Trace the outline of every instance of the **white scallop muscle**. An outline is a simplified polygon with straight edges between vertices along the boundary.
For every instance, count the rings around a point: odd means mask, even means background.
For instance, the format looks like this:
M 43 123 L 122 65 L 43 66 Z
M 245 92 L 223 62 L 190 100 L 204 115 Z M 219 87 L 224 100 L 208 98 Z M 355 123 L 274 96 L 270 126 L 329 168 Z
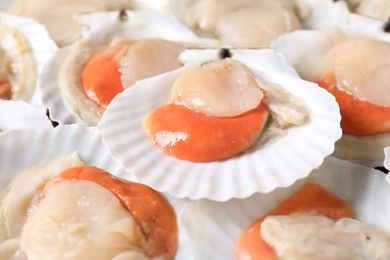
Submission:
M 28 219 L 22 231 L 20 245 L 27 258 L 32 260 L 39 259 L 111 259 L 124 252 L 133 252 L 130 259 L 148 259 L 136 248 L 144 242 L 142 232 L 131 214 L 125 209 L 117 198 L 108 190 L 94 182 L 77 180 L 79 181 L 62 181 L 49 189 L 42 200 Z M 63 200 L 64 196 L 68 199 Z

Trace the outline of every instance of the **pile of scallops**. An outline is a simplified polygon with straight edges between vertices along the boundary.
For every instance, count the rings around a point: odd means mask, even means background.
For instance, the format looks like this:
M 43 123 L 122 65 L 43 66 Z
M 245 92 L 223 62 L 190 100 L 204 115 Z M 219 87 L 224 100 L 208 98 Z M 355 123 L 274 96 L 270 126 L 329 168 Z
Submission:
M 178 259 L 390 259 L 390 178 L 387 174 L 390 167 L 390 2 L 385 0 L 118 0 L 10 0 L 0 2 L 0 260 L 77 259 Z

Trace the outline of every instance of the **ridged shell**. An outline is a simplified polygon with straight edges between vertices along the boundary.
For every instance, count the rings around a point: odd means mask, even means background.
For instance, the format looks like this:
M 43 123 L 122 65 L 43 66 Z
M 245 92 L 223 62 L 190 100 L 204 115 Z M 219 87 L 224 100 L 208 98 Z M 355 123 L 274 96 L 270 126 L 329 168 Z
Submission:
M 350 163 L 329 156 L 320 168 L 312 172 L 307 179 L 296 182 L 293 186 L 286 188 L 280 188 L 268 194 L 255 194 L 248 198 L 241 200 L 233 199 L 225 203 L 214 202 L 206 200 L 202 200 L 186 204 L 180 215 L 180 220 L 190 240 L 191 251 L 194 255 L 194 259 L 234 259 L 234 249 L 238 238 L 244 229 L 257 219 L 275 208 L 283 201 L 294 193 L 307 181 L 312 181 L 319 184 L 348 203 L 356 213 L 356 219 L 390 230 L 390 225 L 388 220 L 390 216 L 390 196 L 389 198 L 390 187 L 385 181 L 385 175 L 379 171 Z
M 81 159 L 89 164 L 103 169 L 120 176 L 123 172 L 119 164 L 111 159 L 109 152 L 101 142 L 101 135 L 97 132 L 95 128 L 88 128 L 78 125 L 73 125 L 61 126 L 55 128 L 39 129 L 23 129 L 4 132 L 0 134 L 0 171 L 3 175 L 0 179 L 0 187 L 3 187 L 9 180 L 22 171 L 36 164 L 42 163 L 60 156 L 68 155 L 76 150 L 79 154 Z M 132 179 L 130 175 L 126 175 L 128 179 Z
M 0 132 L 9 130 L 14 129 L 23 129 L 52 128 L 52 124 L 46 115 L 46 109 L 42 108 L 38 108 L 34 107 L 23 101 L 12 101 L 0 100 Z
M 172 41 L 180 41 L 207 46 L 219 44 L 217 40 L 210 38 L 203 38 L 198 36 L 186 26 L 178 21 L 174 16 L 167 13 L 145 10 L 125 10 L 127 11 L 104 12 L 78 16 L 77 19 L 83 26 L 82 38 L 86 41 L 94 42 L 98 44 L 106 44 L 110 42 L 112 38 L 121 36 L 120 37 L 131 39 L 160 38 Z
M 165 155 L 148 140 L 141 127 L 141 123 L 146 114 L 158 106 L 171 102 L 170 90 L 173 82 L 183 69 L 178 70 L 145 80 L 139 82 L 116 97 L 107 109 L 98 127 L 103 136 L 103 141 L 107 146 L 115 159 L 119 161 L 128 172 L 134 173 L 139 181 L 147 184 L 160 191 L 167 192 L 175 197 L 196 199 L 205 198 L 220 201 L 225 201 L 232 198 L 245 198 L 256 192 L 268 193 L 278 187 L 289 186 L 299 179 L 306 177 L 313 169 L 318 167 L 326 156 L 333 152 L 335 141 L 341 137 L 340 118 L 337 104 L 332 96 L 314 85 L 299 78 L 283 57 L 272 50 L 232 50 L 233 57 L 246 65 L 266 81 L 277 83 L 294 95 L 302 98 L 310 111 L 310 118 L 308 122 L 302 125 L 288 129 L 287 134 L 271 141 L 262 146 L 256 146 L 241 155 L 227 160 L 207 163 L 193 163 L 181 160 Z M 182 53 L 181 58 L 188 61 L 187 66 L 217 58 L 219 50 L 190 50 Z

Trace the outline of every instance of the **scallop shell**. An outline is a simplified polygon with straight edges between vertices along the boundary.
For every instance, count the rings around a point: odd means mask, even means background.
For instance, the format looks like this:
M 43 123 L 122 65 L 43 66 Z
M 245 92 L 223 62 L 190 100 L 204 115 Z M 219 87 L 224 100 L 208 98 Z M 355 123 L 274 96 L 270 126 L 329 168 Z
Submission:
M 39 129 L 23 129 L 4 132 L 0 134 L 0 170 L 2 177 L 0 180 L 0 187 L 3 187 L 12 178 L 24 170 L 29 168 L 34 165 L 52 160 L 58 157 L 68 155 L 75 151 L 79 153 L 81 159 L 89 164 L 103 169 L 113 174 L 120 176 L 123 172 L 119 164 L 112 160 L 108 151 L 101 143 L 101 137 L 95 128 L 88 128 L 78 125 L 73 125 L 61 126 L 55 128 Z M 127 175 L 127 179 L 132 179 L 131 175 Z
M 52 128 L 52 125 L 49 119 L 46 115 L 46 109 L 42 108 L 38 108 L 34 107 L 23 101 L 12 101 L 0 100 L 0 132 L 9 130 L 14 129 L 25 129 L 48 128 Z
M 96 128 L 91 127 L 87 128 L 80 125 L 60 125 L 55 128 L 45 129 L 26 129 L 14 130 L 0 133 L 0 191 L 17 175 L 25 170 L 30 168 L 35 165 L 51 161 L 59 157 L 66 156 L 74 152 L 78 153 L 82 161 L 89 165 L 95 166 L 105 170 L 116 176 L 121 177 L 125 176 L 127 180 L 135 181 L 133 175 L 125 172 L 119 163 L 115 162 L 111 157 L 109 152 L 105 146 L 101 143 L 101 136 Z M 188 253 L 188 245 L 186 241 L 186 237 L 179 225 L 179 248 L 177 254 L 177 259 L 187 259 Z M 180 211 L 186 201 L 177 199 L 164 194 L 177 213 Z
M 299 16 L 302 22 L 303 28 L 307 29 L 318 30 L 327 29 L 336 26 L 350 14 L 350 12 L 347 4 L 345 1 L 323 0 L 294 0 L 296 6 L 298 11 Z
M 145 10 L 121 10 L 123 11 L 105 12 L 77 16 L 77 19 L 83 26 L 82 38 L 87 41 L 94 42 L 101 44 L 108 44 L 113 38 L 118 36 L 130 39 L 135 39 L 160 38 L 172 41 L 177 41 L 188 42 L 205 46 L 212 46 L 220 43 L 216 40 L 211 38 L 203 38 L 198 36 L 186 26 L 178 21 L 174 16 L 167 13 Z
M 313 84 L 300 79 L 282 56 L 271 50 L 232 50 L 233 57 L 246 65 L 266 81 L 277 83 L 294 95 L 302 98 L 311 111 L 310 120 L 305 125 L 290 128 L 286 135 L 272 141 L 261 147 L 255 147 L 244 154 L 227 160 L 207 163 L 195 163 L 184 161 L 165 155 L 148 140 L 141 127 L 141 123 L 146 114 L 162 104 L 170 103 L 171 94 L 170 90 L 173 82 L 183 68 L 141 81 L 117 96 L 107 109 L 98 126 L 103 136 L 103 141 L 109 149 L 114 159 L 118 160 L 129 173 L 134 173 L 139 181 L 147 184 L 160 191 L 167 192 L 174 197 L 195 199 L 206 198 L 219 201 L 225 201 L 231 198 L 242 198 L 247 197 L 256 192 L 267 193 L 278 187 L 289 186 L 299 179 L 306 177 L 311 170 L 322 164 L 323 158 L 333 152 L 335 141 L 341 137 L 340 118 L 337 104 L 332 96 L 325 91 L 318 88 Z M 218 57 L 219 50 L 189 50 L 182 53 L 181 59 L 187 60 L 191 57 L 195 59 L 187 62 L 186 68 Z
M 385 155 L 384 166 L 387 170 L 390 170 L 390 145 L 388 148 L 387 146 L 384 150 Z M 388 174 L 386 179 L 389 184 L 390 182 L 390 178 Z
M 186 204 L 180 215 L 180 221 L 188 236 L 191 249 L 195 259 L 235 259 L 234 252 L 236 241 L 246 227 L 254 221 L 275 208 L 282 202 L 298 190 L 307 181 L 313 181 L 321 185 L 334 194 L 348 203 L 356 213 L 356 219 L 390 230 L 390 224 L 388 220 L 390 216 L 390 187 L 385 181 L 385 175 L 378 171 L 334 158 L 329 156 L 320 168 L 312 172 L 307 179 L 299 181 L 287 188 L 280 188 L 268 194 L 255 194 L 243 200 L 233 199 L 225 203 L 214 202 L 206 200 L 202 200 Z
M 273 47 L 285 56 L 289 62 L 297 71 L 302 78 L 309 80 L 315 80 L 315 69 L 321 61 L 323 57 L 331 48 L 339 32 L 349 35 L 361 35 L 390 43 L 390 34 L 383 31 L 384 22 L 376 19 L 354 14 L 351 14 L 339 24 L 337 28 L 321 31 L 309 31 L 301 30 L 290 33 L 280 37 L 275 41 Z M 383 164 L 384 157 L 383 148 L 390 145 L 390 133 L 380 135 L 360 137 L 344 134 L 342 138 L 336 144 L 336 149 L 334 155 L 340 158 L 362 164 L 368 166 L 379 166 Z
M 37 82 L 37 78 L 46 63 L 52 56 L 57 49 L 57 47 L 53 41 L 49 37 L 45 28 L 34 20 L 26 18 L 21 18 L 13 16 L 0 12 L 0 25 L 4 33 L 2 43 L 2 47 L 10 56 L 13 61 L 13 72 L 15 73 L 16 77 L 15 81 L 19 86 L 15 89 L 13 99 L 21 99 L 29 102 L 33 104 L 42 106 L 41 98 L 39 90 L 36 89 Z M 9 35 L 6 38 L 5 34 Z
M 43 103 L 49 108 L 51 115 L 54 120 L 64 124 L 81 123 L 87 125 L 96 125 L 100 118 L 104 110 L 92 101 L 88 99 L 83 91 L 79 89 L 78 80 L 81 69 L 96 49 L 107 45 L 114 37 L 121 37 L 133 39 L 160 38 L 173 41 L 182 41 L 192 43 L 196 45 L 208 46 L 218 44 L 215 40 L 196 36 L 193 32 L 178 22 L 172 15 L 148 11 L 115 11 L 109 12 L 96 13 L 85 15 L 79 15 L 78 19 L 84 28 L 83 33 L 83 40 L 60 50 L 47 65 L 44 72 L 41 77 L 39 86 L 43 93 Z

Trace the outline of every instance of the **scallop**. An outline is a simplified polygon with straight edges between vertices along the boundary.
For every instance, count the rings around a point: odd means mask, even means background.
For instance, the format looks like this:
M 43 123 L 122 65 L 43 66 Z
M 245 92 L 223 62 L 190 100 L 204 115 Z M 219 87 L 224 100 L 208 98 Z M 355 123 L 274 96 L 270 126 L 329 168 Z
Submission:
M 178 59 L 179 54 L 186 48 L 184 43 L 168 41 L 160 39 L 149 39 L 147 40 L 139 41 L 131 44 L 121 58 L 119 68 L 121 75 L 121 80 L 124 87 L 125 88 L 132 86 L 136 81 L 176 69 L 182 66 L 182 64 Z
M 288 60 L 294 67 L 302 78 L 314 81 L 323 80 L 329 70 L 326 64 L 338 66 L 336 73 L 346 73 L 346 76 L 336 75 L 341 80 L 335 90 L 340 90 L 344 95 L 353 94 L 358 96 L 348 95 L 354 98 L 366 102 L 367 106 L 379 106 L 374 103 L 380 104 L 381 115 L 386 118 L 389 101 L 388 90 L 388 84 L 379 85 L 388 78 L 386 71 L 387 66 L 388 45 L 390 41 L 390 35 L 384 31 L 385 22 L 375 19 L 355 14 L 350 14 L 341 20 L 336 28 L 320 31 L 296 31 L 282 36 L 275 41 L 273 45 L 277 51 L 283 53 Z M 379 166 L 383 164 L 384 156 L 383 149 L 390 145 L 390 135 L 386 130 L 388 124 L 384 118 L 382 124 L 377 124 L 380 132 L 368 135 L 345 134 L 336 144 L 334 155 L 343 159 L 370 166 Z M 360 125 L 371 123 L 372 114 L 362 109 L 366 118 Z M 329 56 L 320 70 L 319 65 L 323 63 L 325 56 Z M 351 55 L 341 51 L 349 45 L 348 51 Z M 356 49 L 370 53 L 367 57 Z M 359 70 L 356 74 L 351 73 L 352 68 Z M 358 116 L 355 126 L 359 125 Z M 356 55 L 361 58 L 356 62 Z M 371 72 L 364 71 L 372 68 Z M 375 47 L 369 51 L 369 47 Z M 353 58 L 348 62 L 347 58 Z M 373 81 L 368 84 L 367 80 Z M 355 84 L 362 84 L 360 87 Z
M 390 106 L 390 90 L 388 86 L 390 79 L 390 44 L 372 39 L 354 39 L 344 41 L 336 45 L 326 54 L 319 70 L 323 71 L 322 75 L 329 73 L 333 74 L 337 82 L 342 82 L 342 88 L 360 99 L 365 100 L 380 106 Z
M 306 178 L 296 182 L 291 186 L 275 190 L 267 194 L 257 193 L 245 199 L 233 199 L 223 203 L 206 200 L 196 201 L 186 204 L 179 216 L 179 220 L 183 223 L 183 227 L 188 234 L 191 250 L 195 255 L 195 259 L 237 259 L 234 254 L 238 238 L 244 229 L 263 216 L 268 214 L 308 182 L 315 182 L 350 205 L 355 213 L 356 220 L 345 219 L 335 223 L 333 219 L 325 219 L 320 223 L 328 223 L 336 229 L 344 229 L 354 231 L 357 235 L 343 239 L 334 246 L 349 242 L 369 246 L 374 244 L 382 249 L 381 244 L 388 245 L 390 226 L 388 220 L 390 213 L 388 206 L 390 187 L 385 180 L 386 176 L 374 169 L 355 164 L 329 156 L 319 168 L 315 170 Z M 292 235 L 293 240 L 310 229 L 311 224 L 307 223 L 306 218 L 310 219 L 314 215 L 297 215 L 305 219 L 303 224 L 296 220 L 297 236 Z M 319 241 L 318 234 L 324 229 L 320 228 L 312 240 L 307 240 L 300 246 L 304 247 L 314 240 Z M 326 230 L 330 232 L 323 236 L 325 241 L 336 239 L 337 234 L 332 234 L 331 230 Z M 279 223 L 287 223 L 274 216 L 270 220 L 275 217 L 277 231 L 280 227 Z M 202 222 L 203 232 L 199 232 L 199 222 Z M 253 229 L 253 234 L 260 234 L 260 229 Z M 327 243 L 318 250 L 314 250 L 315 254 L 326 247 Z M 352 255 L 351 249 L 345 259 L 350 259 Z M 372 240 L 368 240 L 365 234 L 369 235 L 373 234 Z M 275 234 L 275 237 L 284 234 L 285 230 L 281 230 L 282 233 Z M 354 246 L 353 250 L 361 250 L 360 246 Z M 388 246 L 381 252 L 388 253 Z M 322 255 L 312 259 L 321 259 Z M 323 257 L 327 259 L 337 259 L 330 257 Z M 372 255 L 365 259 L 373 259 Z M 303 259 L 301 256 L 293 259 Z M 374 253 L 380 253 L 379 249 Z
M 274 5 L 279 7 L 281 6 L 285 6 L 292 10 L 294 9 L 293 3 L 291 1 L 281 0 L 272 1 L 264 0 L 259 0 L 253 1 L 247 0 L 241 1 L 233 0 L 223 1 L 223 2 L 215 0 L 201 0 L 195 8 L 199 8 L 198 11 L 198 27 L 203 30 L 211 32 L 217 27 L 218 22 L 222 17 L 228 13 L 238 11 L 242 8 L 256 9 L 259 8 L 265 8 L 269 5 L 270 6 Z
M 98 125 L 98 129 L 102 133 L 103 141 L 110 150 L 114 159 L 122 163 L 125 169 L 136 174 L 139 180 L 162 192 L 168 192 L 176 197 L 196 199 L 204 198 L 220 201 L 246 197 L 255 192 L 269 192 L 276 187 L 290 185 L 297 176 L 305 176 L 317 158 L 322 162 L 324 149 L 333 151 L 333 144 L 341 135 L 339 109 L 333 97 L 323 89 L 316 88 L 315 84 L 301 80 L 283 56 L 269 49 L 258 50 L 222 49 L 193 49 L 184 51 L 180 56 L 180 60 L 186 65 L 182 68 L 137 82 L 134 86 L 125 90 L 111 102 Z M 235 69 L 241 81 L 251 83 L 245 87 L 230 83 L 230 73 L 219 72 L 222 77 L 214 77 L 218 81 L 227 82 L 232 87 L 227 96 L 228 102 L 225 102 L 225 94 L 220 96 L 219 100 L 213 96 L 205 101 L 213 105 L 217 101 L 225 105 L 231 101 L 230 95 L 248 89 L 256 98 L 251 99 L 256 106 L 262 97 L 273 118 L 249 150 L 224 160 L 208 162 L 192 162 L 169 156 L 155 146 L 150 140 L 141 125 L 148 114 L 161 108 L 175 106 L 189 96 L 189 101 L 198 106 L 198 101 L 192 97 L 202 94 L 218 93 L 219 89 L 210 90 L 209 77 L 213 78 L 213 70 L 221 68 L 229 72 L 231 67 Z M 184 139 L 189 135 L 179 129 L 167 129 L 161 132 L 161 137 L 168 145 Z M 207 146 L 207 138 L 202 138 L 202 125 L 198 124 L 196 142 L 185 150 L 191 152 L 191 147 Z M 272 158 L 283 154 L 276 165 Z M 203 72 L 193 76 L 185 74 L 188 72 Z M 160 116 L 161 120 L 169 121 L 170 116 Z M 205 88 L 201 79 L 198 75 L 204 76 Z M 287 174 L 286 168 L 295 169 Z M 176 80 L 181 84 L 174 87 Z M 195 119 L 190 125 L 197 125 Z M 217 179 L 221 185 L 215 186 Z M 180 83 L 182 74 L 185 80 Z M 223 144 L 231 142 L 232 137 Z M 226 120 L 225 116 L 217 119 Z M 219 135 L 216 130 L 212 135 Z M 208 68 L 205 73 L 202 68 Z M 191 84 L 199 82 L 203 84 Z M 301 164 L 302 159 L 306 162 Z
M 0 72 L 0 80 L 3 87 L 2 96 L 3 99 L 20 99 L 29 100 L 32 96 L 35 89 L 36 79 L 37 74 L 36 65 L 32 52 L 31 47 L 25 35 L 21 31 L 14 27 L 9 26 L 4 22 L 0 24 L 0 33 L 1 37 L 0 44 L 0 57 L 3 65 Z M 7 19 L 4 15 L 1 19 Z
M 20 235 L 20 250 L 29 259 L 39 258 L 56 259 L 62 259 L 66 258 L 81 259 L 91 258 L 96 259 L 112 259 L 126 253 L 132 253 L 136 259 L 148 259 L 143 253 L 132 250 L 131 245 L 139 245 L 145 242 L 141 229 L 130 212 L 125 209 L 119 200 L 110 191 L 96 183 L 87 181 L 64 181 L 49 189 L 42 200 L 32 209 Z
M 0 237 L 3 241 L 9 239 L 16 237 L 21 233 L 23 225 L 26 221 L 30 204 L 33 200 L 37 190 L 41 190 L 48 180 L 52 178 L 67 168 L 78 166 L 84 164 L 79 158 L 76 153 L 58 158 L 49 163 L 39 165 L 26 171 L 21 175 L 14 179 L 7 189 L 3 190 L 1 194 L 0 215 L 1 230 Z M 23 189 L 23 193 L 19 192 Z
M 162 196 L 144 185 L 136 183 L 127 183 L 113 177 L 99 168 L 86 166 L 84 162 L 79 159 L 77 153 L 73 153 L 65 157 L 58 158 L 43 165 L 37 165 L 20 174 L 2 191 L 0 208 L 1 242 L 19 238 L 20 244 L 14 254 L 22 259 L 41 259 L 46 257 L 50 259 L 83 258 L 92 256 L 96 259 L 102 259 L 121 258 L 127 256 L 140 257 L 136 259 L 147 259 L 151 256 L 159 256 L 168 259 L 176 253 L 177 230 L 175 213 Z M 159 202 L 158 209 L 154 205 L 142 211 L 133 208 L 134 202 L 133 198 L 137 198 L 135 204 L 150 204 L 150 201 Z M 159 244 L 161 234 L 166 234 L 169 242 Z M 115 190 L 119 186 L 134 190 L 120 192 Z M 73 177 L 61 179 L 62 174 L 71 173 Z M 95 176 L 91 178 L 83 177 L 88 172 Z M 1 251 L 0 255 L 7 255 L 12 253 Z M 107 183 L 107 178 L 111 180 L 111 184 Z M 9 248 L 5 246 L 0 250 Z M 151 223 L 157 220 L 157 224 Z
M 29 1 L 21 0 L 13 2 L 8 12 L 16 16 L 33 18 L 45 26 L 49 32 L 50 36 L 54 39 L 58 46 L 62 47 L 73 43 L 81 37 L 81 26 L 74 18 L 75 14 L 85 13 L 100 12 L 121 9 L 131 7 L 129 3 L 125 1 L 109 1 L 103 0 L 95 1 L 85 0 L 79 1 L 73 0 L 69 1 L 59 0 L 42 0 L 33 3 Z M 45 9 L 41 7 L 45 5 Z
M 21 256 L 19 248 L 21 243 L 20 237 L 10 235 L 25 231 L 24 244 L 29 252 L 36 245 L 29 239 L 34 237 L 34 229 L 24 230 L 19 226 L 26 224 L 27 216 L 32 217 L 35 213 L 38 221 L 38 215 L 53 216 L 38 206 L 38 201 L 43 201 L 41 196 L 35 196 L 33 190 L 40 192 L 49 179 L 65 169 L 76 166 L 93 165 L 111 173 L 116 176 L 135 182 L 133 174 L 124 171 L 122 166 L 111 158 L 110 153 L 101 141 L 101 136 L 95 128 L 84 127 L 79 124 L 60 125 L 55 128 L 41 129 L 23 129 L 1 133 L 0 138 L 0 166 L 2 174 L 0 181 L 0 222 L 0 257 L 4 259 Z M 72 185 L 65 189 L 70 205 L 78 207 L 82 213 L 89 203 L 102 203 L 103 201 L 96 201 L 100 196 L 101 190 L 94 185 L 88 187 L 83 185 L 76 188 Z M 104 237 L 119 241 L 124 237 L 114 234 L 129 234 L 137 240 L 137 230 L 140 225 L 132 226 L 133 221 L 125 215 L 123 222 L 126 227 L 118 227 L 121 221 L 112 224 L 106 234 L 103 228 L 93 231 L 98 225 L 93 226 L 91 231 L 99 233 Z M 188 255 L 187 246 L 184 242 L 184 235 L 179 227 L 177 235 L 181 243 L 176 256 L 181 259 Z M 131 259 L 131 257 L 141 257 L 142 253 L 130 252 L 131 246 L 126 248 L 122 252 L 116 255 L 117 259 Z M 74 200 L 69 194 L 70 189 L 81 195 L 95 194 L 95 198 Z M 165 196 L 177 213 L 185 202 L 173 199 L 168 195 Z M 120 204 L 115 196 L 105 196 L 107 190 L 103 190 L 103 195 L 109 203 Z M 58 216 L 65 221 L 62 203 L 55 203 L 59 214 L 54 216 Z M 49 189 L 45 191 L 54 191 L 53 195 L 65 198 L 62 192 Z M 39 222 L 50 229 L 50 221 L 43 221 L 39 217 Z M 75 237 L 79 237 L 77 233 L 77 227 L 68 229 Z M 92 221 L 86 223 L 80 218 L 80 224 L 84 224 L 84 227 L 91 227 Z M 103 221 L 111 218 L 110 215 L 99 214 Z M 68 221 L 78 223 L 73 213 Z M 56 236 L 57 232 L 48 233 L 46 238 Z M 86 217 L 91 212 L 87 210 L 82 216 Z M 39 244 L 39 248 L 44 251 L 45 245 Z M 99 221 L 98 217 L 94 214 L 94 220 Z M 100 212 L 100 209 L 95 207 L 96 212 Z M 72 202 L 81 202 L 76 205 Z M 6 224 L 2 221 L 7 218 Z M 32 202 L 33 207 L 29 207 Z M 99 235 L 95 236 L 97 240 Z
M 184 3 L 172 1 L 170 6 L 171 12 L 175 13 L 178 17 L 199 32 L 214 35 L 224 43 L 235 47 L 246 48 L 262 47 L 269 46 L 269 43 L 277 36 L 286 32 L 301 28 L 300 22 L 295 13 L 295 5 L 290 1 L 267 1 L 263 0 L 253 1 L 239 1 L 231 0 L 227 1 L 205 0 L 199 1 L 191 1 Z
M 18 18 L 4 13 L 0 13 L 0 57 L 2 65 L 0 69 L 0 99 L 13 100 L 23 100 L 32 104 L 42 106 L 40 94 L 36 89 L 38 75 L 41 71 L 43 66 L 52 56 L 57 49 L 56 45 L 49 37 L 46 30 L 39 24 L 35 21 L 28 19 Z
M 263 94 L 256 81 L 255 77 L 249 69 L 241 63 L 230 58 L 217 61 L 211 61 L 192 68 L 182 73 L 176 80 L 173 86 L 173 95 L 176 102 L 183 103 L 194 111 L 212 116 L 228 117 L 237 116 L 257 107 L 262 100 Z
M 44 102 L 49 108 L 53 119 L 62 123 L 73 123 L 77 122 L 87 125 L 96 125 L 109 102 L 117 93 L 113 93 L 110 99 L 104 105 L 96 102 L 99 98 L 95 93 L 85 90 L 83 83 L 85 79 L 81 80 L 83 72 L 94 55 L 112 47 L 120 49 L 111 54 L 110 61 L 116 68 L 110 67 L 118 76 L 119 87 L 118 92 L 133 85 L 137 80 L 171 70 L 181 66 L 176 56 L 187 46 L 206 46 L 217 43 L 214 40 L 197 36 L 190 30 L 175 19 L 172 15 L 150 11 L 120 11 L 118 12 L 97 13 L 78 17 L 85 29 L 83 39 L 72 45 L 59 51 L 47 66 L 47 69 L 40 79 L 40 86 L 44 94 L 43 98 Z M 100 77 L 107 81 L 110 75 L 105 76 L 108 70 L 102 68 Z M 96 84 L 100 84 L 97 77 L 91 77 Z M 140 61 L 146 65 L 140 66 Z M 92 76 L 95 71 L 90 71 Z M 97 87 L 104 89 L 104 86 Z
M 224 15 L 217 21 L 214 31 L 215 35 L 220 38 L 223 43 L 228 44 L 235 47 L 246 48 L 266 47 L 270 45 L 272 41 L 278 37 L 278 36 L 301 28 L 300 22 L 296 15 L 287 8 L 276 5 L 266 5 L 258 8 L 242 8 Z
M 324 216 L 307 214 L 293 214 L 286 216 L 270 216 L 265 218 L 261 225 L 261 234 L 264 239 L 276 252 L 279 258 L 283 259 L 300 258 L 307 258 L 319 259 L 323 258 L 332 259 L 347 259 L 351 258 L 355 259 L 359 258 L 366 259 L 385 259 L 390 257 L 390 233 L 376 226 L 360 222 L 350 218 L 343 218 L 336 221 L 330 218 Z
M 269 46 L 269 43 L 281 34 L 302 28 L 309 29 L 327 29 L 339 24 L 341 20 L 350 14 L 348 6 L 344 1 L 322 0 L 301 0 L 287 1 L 283 0 L 273 1 L 262 0 L 252 1 L 247 0 L 243 1 L 231 0 L 227 1 L 207 0 L 196 0 L 176 1 L 163 1 L 159 2 L 158 10 L 162 10 L 170 12 L 176 15 L 181 20 L 200 34 L 213 35 L 222 39 L 226 44 L 230 44 L 236 47 L 260 47 Z M 142 6 L 142 1 L 136 1 L 138 6 Z M 151 6 L 145 5 L 146 9 Z

